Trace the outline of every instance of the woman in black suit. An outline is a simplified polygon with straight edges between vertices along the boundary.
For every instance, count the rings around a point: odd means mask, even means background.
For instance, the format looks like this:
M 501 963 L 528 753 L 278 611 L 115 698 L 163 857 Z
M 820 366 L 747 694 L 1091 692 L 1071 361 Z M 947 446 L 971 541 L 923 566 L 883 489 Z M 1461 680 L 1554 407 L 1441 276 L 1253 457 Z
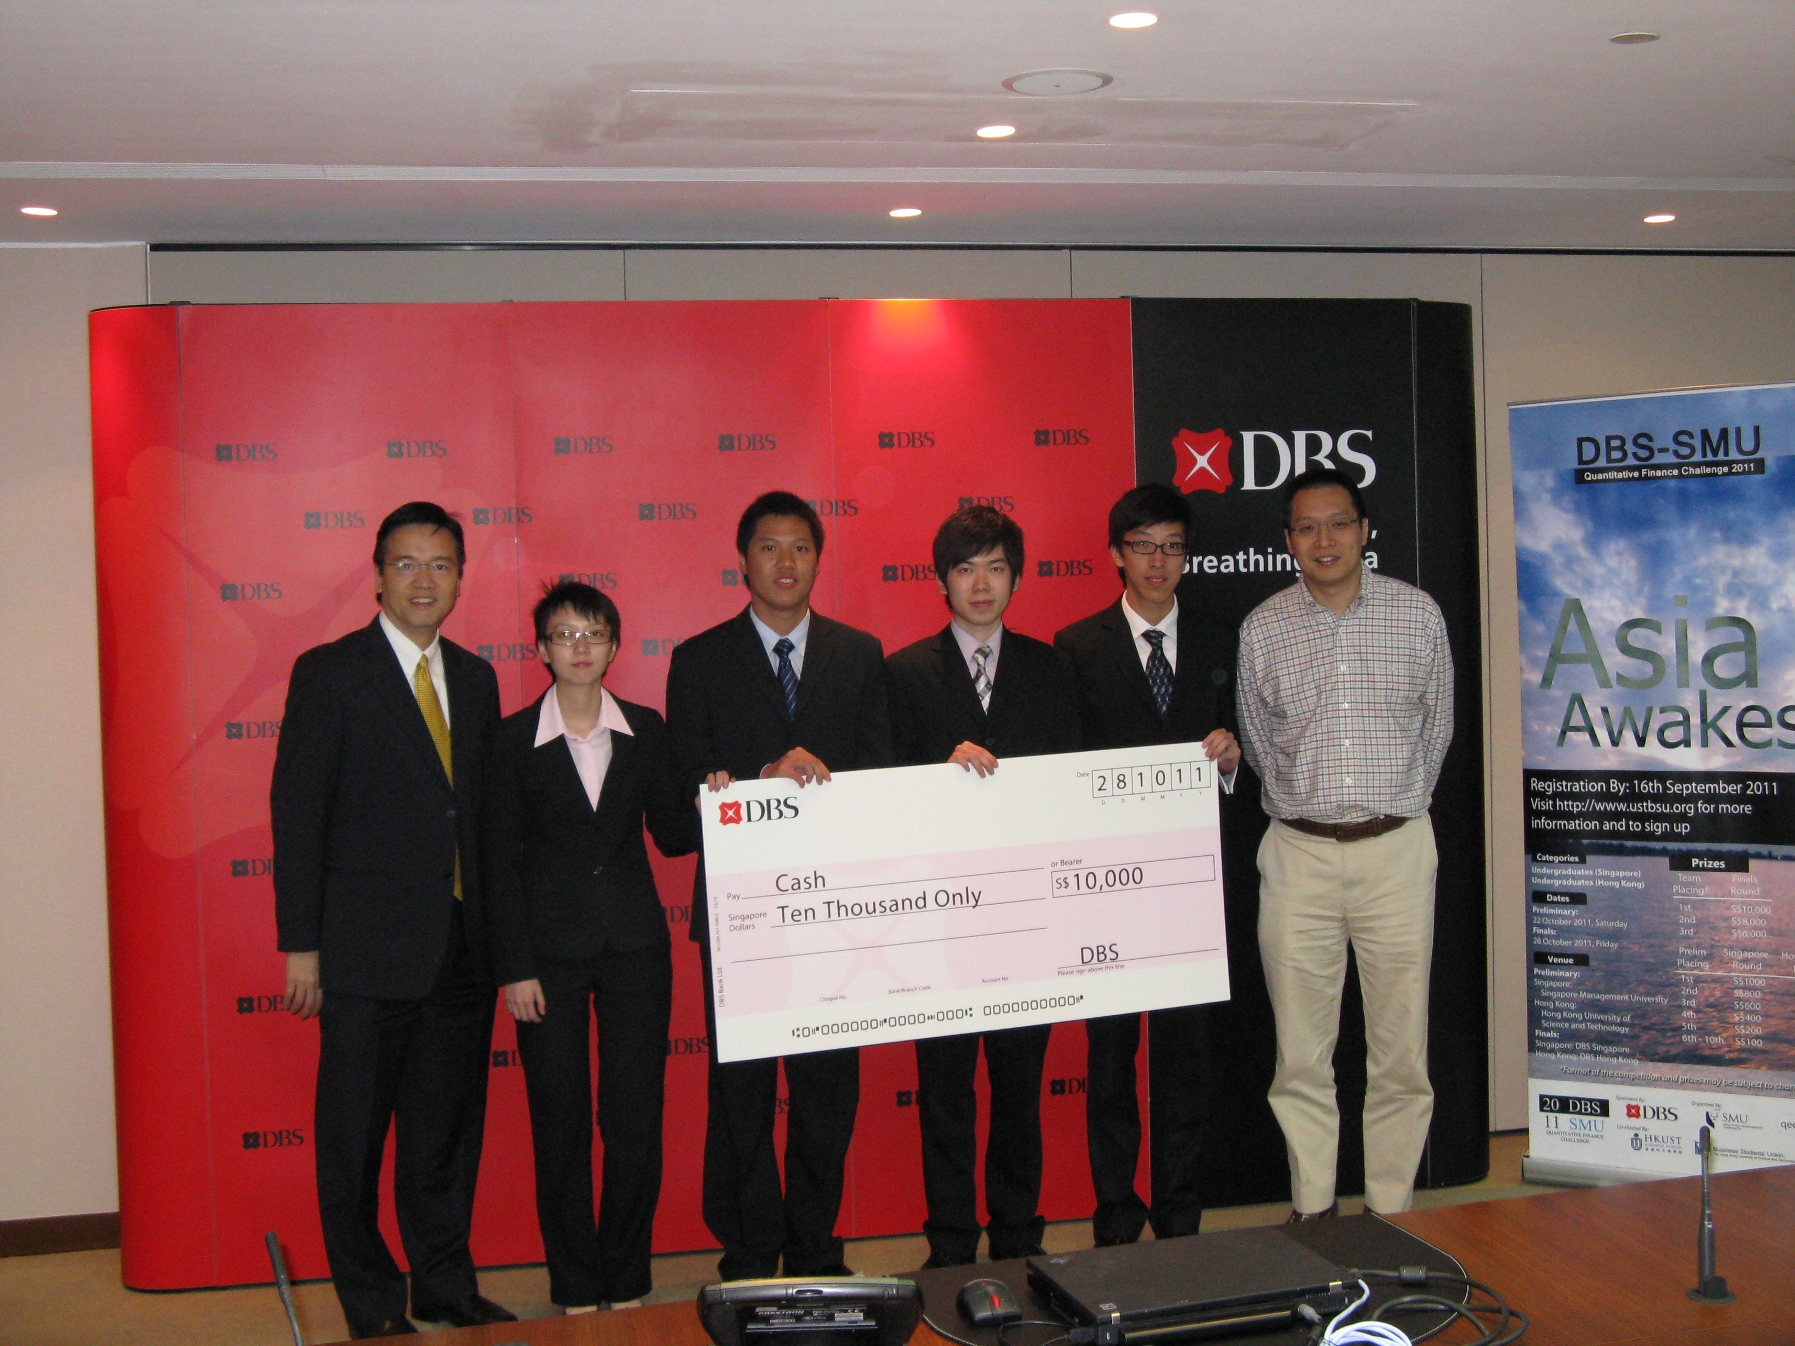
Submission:
M 661 1178 L 664 1068 L 671 999 L 670 942 L 643 839 L 644 820 L 663 855 L 679 856 L 697 849 L 699 823 L 691 801 L 681 797 L 661 715 L 614 697 L 601 684 L 620 639 L 620 617 L 611 599 L 586 584 L 565 582 L 549 587 L 533 612 L 539 652 L 555 682 L 535 704 L 503 720 L 494 739 L 486 839 L 495 971 L 517 1025 L 532 1127 L 538 1212 L 550 1275 L 551 1300 L 569 1313 L 634 1305 L 650 1288 L 651 1235 Z M 599 1036 L 598 1126 L 604 1145 L 601 1207 L 595 1222 L 591 1158 L 593 1105 L 587 1023 L 596 1012 Z

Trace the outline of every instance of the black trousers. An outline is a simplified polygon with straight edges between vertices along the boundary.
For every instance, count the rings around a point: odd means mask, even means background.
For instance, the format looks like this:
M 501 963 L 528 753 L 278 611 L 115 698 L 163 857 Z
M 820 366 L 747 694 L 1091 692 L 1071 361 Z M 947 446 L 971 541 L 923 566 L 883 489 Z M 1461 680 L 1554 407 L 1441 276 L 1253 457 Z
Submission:
M 661 1184 L 664 1083 L 672 981 L 670 949 L 665 942 L 642 949 L 571 960 L 539 958 L 538 971 L 546 1006 L 541 1022 L 515 1025 L 526 1081 L 533 1139 L 537 1208 L 548 1263 L 551 1302 L 566 1307 L 640 1298 L 652 1288 L 650 1265 L 653 1224 Z M 597 1123 L 604 1144 L 601 1205 L 595 1222 L 592 1159 L 593 1097 L 589 1055 L 589 1025 L 595 1012 L 598 1032 Z
M 708 1079 L 708 1110 L 704 1152 L 702 1213 L 707 1227 L 723 1247 L 718 1273 L 725 1280 L 775 1276 L 783 1255 L 786 1276 L 817 1275 L 841 1264 L 843 1241 L 833 1233 L 843 1194 L 845 1161 L 852 1135 L 859 1095 L 858 1049 L 840 1049 L 785 1057 L 788 1096 L 784 1194 L 772 1136 L 777 1105 L 778 1057 L 720 1065 L 712 1051 Z M 708 945 L 700 944 L 706 988 L 707 1030 L 714 1045 L 715 1031 Z
M 990 1090 L 990 1113 L 985 1164 L 985 1186 L 991 1260 L 1025 1257 L 1039 1247 L 1045 1221 L 1038 1212 L 1043 1155 L 1040 1112 L 1040 1084 L 1051 1028 L 1047 1025 L 918 1040 L 915 1044 L 924 1183 L 928 1214 L 924 1227 L 933 1261 L 947 1265 L 975 1262 L 980 1233 L 975 1184 L 977 1107 L 973 1079 L 982 1035 Z
M 1134 1182 L 1141 1140 L 1135 1064 L 1141 1015 L 1129 1014 L 1089 1020 L 1086 1095 L 1087 1141 L 1097 1203 L 1093 1218 L 1093 1237 L 1099 1245 L 1137 1240 L 1149 1218 L 1157 1239 L 1198 1233 L 1202 1211 L 1199 1171 L 1202 1142 L 1213 1101 L 1212 1018 L 1209 1006 L 1187 1006 L 1148 1012 L 1148 1035 L 1151 1209 L 1135 1193 Z
M 401 1239 L 411 1270 L 411 1301 L 419 1316 L 478 1290 L 468 1242 L 482 1143 L 495 989 L 477 979 L 458 911 L 444 961 L 432 990 L 420 1000 L 391 1000 L 327 991 L 323 1000 L 315 1107 L 315 1158 L 321 1221 L 329 1266 L 346 1319 L 357 1331 L 405 1314 L 407 1285 L 378 1227 L 379 1179 L 387 1130 L 395 1126 L 395 1203 Z

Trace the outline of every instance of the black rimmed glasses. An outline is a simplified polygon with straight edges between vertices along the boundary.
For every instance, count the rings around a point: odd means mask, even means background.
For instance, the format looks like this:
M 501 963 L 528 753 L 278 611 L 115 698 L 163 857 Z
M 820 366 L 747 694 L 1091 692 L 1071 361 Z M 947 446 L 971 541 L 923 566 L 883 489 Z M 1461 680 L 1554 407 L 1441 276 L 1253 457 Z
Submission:
M 1324 536 L 1332 537 L 1347 534 L 1361 524 L 1363 516 L 1342 517 L 1329 520 L 1315 521 L 1306 521 L 1288 529 L 1291 535 L 1305 542 Z
M 1159 552 L 1174 557 L 1182 557 L 1187 553 L 1186 543 L 1181 539 L 1173 539 L 1163 542 L 1155 542 L 1148 539 L 1123 539 L 1122 546 L 1137 555 L 1146 556 Z

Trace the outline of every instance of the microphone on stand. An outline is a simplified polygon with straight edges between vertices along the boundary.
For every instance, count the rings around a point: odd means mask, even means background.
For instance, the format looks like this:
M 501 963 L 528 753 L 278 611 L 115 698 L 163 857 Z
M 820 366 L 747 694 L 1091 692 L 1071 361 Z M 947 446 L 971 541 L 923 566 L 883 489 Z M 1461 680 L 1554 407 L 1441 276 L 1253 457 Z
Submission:
M 1737 1298 L 1729 1289 L 1725 1278 L 1716 1273 L 1710 1175 L 1712 1148 L 1711 1126 L 1703 1124 L 1698 1133 L 1697 1148 L 1701 1161 L 1701 1211 L 1698 1238 L 1698 1285 L 1687 1292 L 1689 1299 L 1708 1303 L 1730 1303 Z
M 265 1243 L 275 1278 L 276 1286 L 296 1346 L 306 1346 L 297 1319 L 291 1285 L 277 1235 L 273 1230 L 265 1234 Z

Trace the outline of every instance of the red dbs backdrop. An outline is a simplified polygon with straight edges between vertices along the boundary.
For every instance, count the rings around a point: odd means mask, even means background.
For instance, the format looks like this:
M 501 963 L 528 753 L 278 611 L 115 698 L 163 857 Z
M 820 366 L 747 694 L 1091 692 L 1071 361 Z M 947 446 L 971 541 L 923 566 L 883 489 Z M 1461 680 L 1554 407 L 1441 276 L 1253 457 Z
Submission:
M 101 311 L 90 322 L 124 1282 L 142 1290 L 265 1281 L 261 1233 L 280 1229 L 297 1276 L 327 1276 L 314 1207 L 311 1098 L 317 1031 L 280 1012 L 266 797 L 290 666 L 300 651 L 364 625 L 374 614 L 370 552 L 378 519 L 407 499 L 438 500 L 467 525 L 468 575 L 446 634 L 495 664 L 507 713 L 541 694 L 528 612 L 543 582 L 573 576 L 613 594 L 625 637 L 608 683 L 622 696 L 660 707 L 670 650 L 745 605 L 732 539 L 739 510 L 763 489 L 788 488 L 816 502 L 827 536 L 816 607 L 879 635 L 889 651 L 938 629 L 946 615 L 929 569 L 929 543 L 942 517 L 975 499 L 1014 513 L 1028 533 L 1029 560 L 1011 624 L 1042 638 L 1115 597 L 1104 549 L 1104 510 L 1134 479 L 1129 313 L 1126 301 L 804 302 L 152 308 Z M 693 860 L 655 862 L 674 940 L 676 995 L 668 1049 L 665 1180 L 655 1234 L 658 1252 L 712 1246 L 698 1212 L 707 1059 L 698 959 L 687 939 Z M 917 1230 L 923 1220 L 913 1052 L 907 1045 L 868 1049 L 840 1232 L 852 1238 Z M 488 1126 L 472 1249 L 480 1265 L 539 1261 L 526 1107 L 510 1021 L 501 1011 L 494 1036 Z M 1047 1218 L 1087 1217 L 1092 1205 L 1083 1140 L 1083 1033 L 1056 1029 L 1043 1085 Z

